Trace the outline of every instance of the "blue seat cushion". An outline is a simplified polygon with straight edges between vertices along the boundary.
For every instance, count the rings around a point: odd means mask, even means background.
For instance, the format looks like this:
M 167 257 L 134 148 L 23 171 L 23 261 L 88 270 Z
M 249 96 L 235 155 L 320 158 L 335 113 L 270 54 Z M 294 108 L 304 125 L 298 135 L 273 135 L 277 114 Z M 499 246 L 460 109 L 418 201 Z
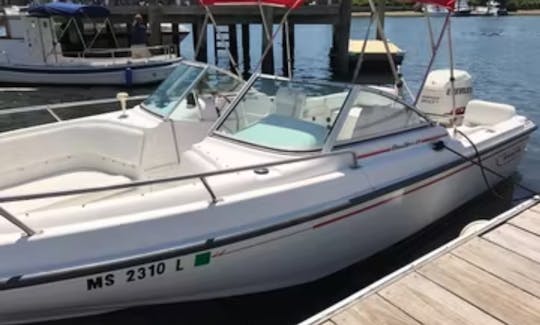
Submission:
M 265 117 L 256 123 L 236 133 L 235 138 L 244 141 L 268 147 L 291 150 L 310 150 L 320 148 L 325 140 L 327 133 L 327 129 L 319 124 L 313 123 L 282 115 L 272 114 Z

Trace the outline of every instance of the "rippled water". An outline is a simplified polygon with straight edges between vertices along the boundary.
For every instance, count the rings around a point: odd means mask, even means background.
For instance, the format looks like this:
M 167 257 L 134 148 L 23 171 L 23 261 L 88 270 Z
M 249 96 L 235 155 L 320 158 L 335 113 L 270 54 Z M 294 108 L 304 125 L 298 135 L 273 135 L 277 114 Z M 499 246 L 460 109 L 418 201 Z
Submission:
M 147 307 L 113 313 L 108 315 L 57 322 L 61 324 L 174 324 L 180 323 L 215 324 L 231 323 L 255 324 L 295 323 L 358 290 L 400 266 L 455 237 L 463 226 L 472 220 L 480 218 L 489 218 L 509 207 L 512 203 L 511 198 L 525 194 L 519 191 L 514 191 L 509 181 L 500 186 L 499 191 L 504 192 L 507 200 L 499 200 L 488 194 L 484 195 L 405 243 L 327 278 L 308 285 L 262 294 L 203 302 Z M 540 17 L 465 17 L 452 19 L 456 67 L 468 71 L 474 77 L 474 90 L 476 98 L 514 104 L 520 112 L 539 124 L 540 118 L 538 85 L 540 81 L 540 69 L 536 60 L 540 55 Z M 418 89 L 430 53 L 425 19 L 408 17 L 404 18 L 391 17 L 386 19 L 386 30 L 389 38 L 407 52 L 402 70 L 408 83 L 414 92 Z M 296 27 L 295 76 L 331 79 L 328 52 L 331 45 L 331 28 L 327 26 L 300 26 Z M 13 92 L 0 91 L 0 108 L 114 96 L 122 88 L 89 87 L 81 88 L 64 88 L 38 87 L 35 91 Z M 540 163 L 540 133 L 536 132 L 532 136 L 528 151 L 515 178 L 534 188 L 540 188 L 540 173 L 537 169 Z M 260 53 L 260 27 L 252 25 L 251 64 L 256 62 Z M 354 18 L 352 28 L 352 38 L 363 38 L 368 20 L 361 18 Z M 182 53 L 187 57 L 192 56 L 192 41 L 189 36 L 182 44 Z M 448 61 L 445 43 L 435 67 L 447 67 Z M 281 71 L 281 49 L 279 45 L 275 49 L 276 71 Z M 130 90 L 133 95 L 152 91 L 148 86 Z M 433 24 L 440 27 L 442 20 L 435 18 Z

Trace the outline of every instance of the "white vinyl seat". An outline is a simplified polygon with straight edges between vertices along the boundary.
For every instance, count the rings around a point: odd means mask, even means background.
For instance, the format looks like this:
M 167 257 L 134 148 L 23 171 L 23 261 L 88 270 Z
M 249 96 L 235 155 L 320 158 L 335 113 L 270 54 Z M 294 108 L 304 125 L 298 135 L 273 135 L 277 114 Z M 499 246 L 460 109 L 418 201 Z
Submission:
M 306 96 L 303 92 L 287 87 L 280 87 L 276 93 L 275 100 L 275 113 L 279 115 L 295 117 L 299 117 L 302 109 L 305 106 Z
M 4 137 L 0 137 L 0 143 L 6 152 L 11 153 L 0 158 L 0 189 L 55 175 L 80 171 L 97 171 L 109 174 L 123 175 L 129 178 L 138 178 L 141 172 L 138 164 L 141 158 L 142 144 L 144 140 L 144 131 L 115 122 L 96 121 L 70 121 L 59 124 L 46 125 L 34 130 L 20 132 Z
M 470 100 L 466 107 L 463 122 L 465 126 L 471 126 L 494 125 L 498 123 L 509 119 L 516 115 L 515 107 L 510 105 L 491 102 L 480 100 Z
M 358 107 L 352 107 L 348 115 L 338 136 L 338 141 L 341 140 L 347 140 L 353 138 L 354 133 L 358 120 L 360 117 L 362 112 L 362 108 Z

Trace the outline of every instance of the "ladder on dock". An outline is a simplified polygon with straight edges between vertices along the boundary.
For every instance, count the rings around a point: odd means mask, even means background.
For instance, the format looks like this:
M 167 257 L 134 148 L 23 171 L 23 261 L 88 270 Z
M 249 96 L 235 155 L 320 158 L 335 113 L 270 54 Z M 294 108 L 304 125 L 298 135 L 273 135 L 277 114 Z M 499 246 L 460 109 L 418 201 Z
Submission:
M 214 57 L 215 65 L 218 66 L 220 58 L 224 59 L 228 62 L 229 61 L 227 52 L 229 47 L 230 38 L 228 26 L 220 25 L 216 25 L 218 26 L 214 26 Z

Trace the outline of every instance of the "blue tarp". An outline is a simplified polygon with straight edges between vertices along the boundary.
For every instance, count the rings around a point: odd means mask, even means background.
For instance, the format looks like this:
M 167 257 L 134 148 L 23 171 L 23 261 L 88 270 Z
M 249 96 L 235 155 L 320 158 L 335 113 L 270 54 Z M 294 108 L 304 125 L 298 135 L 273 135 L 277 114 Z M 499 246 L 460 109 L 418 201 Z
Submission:
M 88 6 L 71 3 L 57 2 L 53 2 L 42 5 L 35 6 L 30 8 L 27 12 L 32 16 L 46 17 L 53 16 L 85 17 L 106 17 L 110 15 L 109 9 L 99 6 Z

